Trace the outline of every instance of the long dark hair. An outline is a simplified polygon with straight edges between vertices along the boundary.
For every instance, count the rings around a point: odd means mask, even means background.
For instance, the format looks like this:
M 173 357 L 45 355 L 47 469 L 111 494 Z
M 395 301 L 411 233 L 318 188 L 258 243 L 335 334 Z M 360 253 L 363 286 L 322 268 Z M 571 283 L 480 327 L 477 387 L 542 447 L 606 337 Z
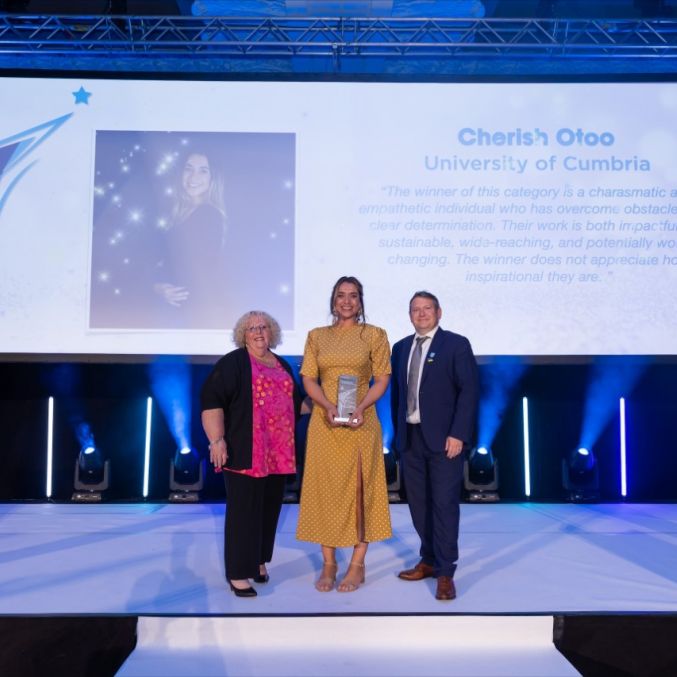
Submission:
M 347 283 L 354 285 L 358 292 L 360 308 L 357 317 L 357 322 L 365 325 L 365 313 L 363 287 L 362 283 L 355 276 L 341 276 L 336 282 L 333 287 L 330 298 L 329 308 L 334 324 L 336 321 L 336 315 L 334 307 L 338 289 L 342 284 Z
M 226 221 L 227 217 L 224 202 L 224 180 L 222 171 L 212 154 L 201 148 L 189 149 L 183 154 L 177 167 L 176 182 L 175 190 L 173 195 L 174 201 L 172 216 L 175 224 L 185 220 L 197 208 L 185 194 L 183 187 L 183 173 L 188 159 L 192 156 L 201 156 L 206 158 L 209 166 L 210 178 L 209 189 L 205 203 L 211 206 L 221 214 L 222 220 L 223 235 L 225 238 Z

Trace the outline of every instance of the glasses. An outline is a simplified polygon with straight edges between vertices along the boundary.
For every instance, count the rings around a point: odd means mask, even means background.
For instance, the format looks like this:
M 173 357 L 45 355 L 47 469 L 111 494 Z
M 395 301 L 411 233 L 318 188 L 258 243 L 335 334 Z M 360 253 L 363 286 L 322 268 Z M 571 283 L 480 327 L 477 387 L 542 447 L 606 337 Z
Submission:
M 257 333 L 262 333 L 270 328 L 269 327 L 268 325 L 257 325 L 255 326 L 251 326 L 246 328 L 247 332 L 252 334 Z

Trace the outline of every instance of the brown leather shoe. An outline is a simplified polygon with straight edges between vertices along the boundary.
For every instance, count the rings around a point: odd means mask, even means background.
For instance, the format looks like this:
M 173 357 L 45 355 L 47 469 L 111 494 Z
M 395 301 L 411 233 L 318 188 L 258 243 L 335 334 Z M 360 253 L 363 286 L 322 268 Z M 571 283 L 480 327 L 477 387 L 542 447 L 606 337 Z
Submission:
M 435 596 L 437 600 L 450 600 L 455 599 L 456 595 L 455 585 L 452 578 L 448 576 L 437 576 L 437 588 Z
M 433 567 L 425 563 L 421 560 L 411 569 L 404 570 L 398 573 L 398 577 L 404 580 L 411 581 L 417 581 L 433 576 Z

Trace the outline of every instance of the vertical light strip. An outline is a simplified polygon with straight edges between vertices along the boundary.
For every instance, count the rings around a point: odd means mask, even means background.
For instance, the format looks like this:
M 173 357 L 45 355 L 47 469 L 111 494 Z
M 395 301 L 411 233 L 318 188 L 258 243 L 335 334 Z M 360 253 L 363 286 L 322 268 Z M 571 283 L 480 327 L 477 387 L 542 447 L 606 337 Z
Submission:
M 526 497 L 530 497 L 531 493 L 530 464 L 529 428 L 529 424 L 528 401 L 527 397 L 523 397 L 522 403 L 523 415 L 523 435 L 524 457 L 524 490 Z
M 52 493 L 52 479 L 53 457 L 53 426 L 54 398 L 49 396 L 48 403 L 47 441 L 47 460 L 46 483 L 46 497 L 51 499 Z
M 621 475 L 621 494 L 624 498 L 627 496 L 626 453 L 626 429 L 625 406 L 625 398 L 620 398 L 619 402 L 620 424 L 620 453 Z
M 144 464 L 143 487 L 143 497 L 147 498 L 149 490 L 149 476 L 150 454 L 151 431 L 152 415 L 152 397 L 147 397 L 146 418 L 145 441 Z

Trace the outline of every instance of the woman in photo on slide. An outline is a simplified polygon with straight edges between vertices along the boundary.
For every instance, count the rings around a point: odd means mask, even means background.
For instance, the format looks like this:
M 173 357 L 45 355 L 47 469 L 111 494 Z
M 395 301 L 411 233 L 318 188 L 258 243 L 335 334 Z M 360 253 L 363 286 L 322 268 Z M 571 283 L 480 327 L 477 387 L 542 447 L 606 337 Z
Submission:
M 225 523 L 225 573 L 231 590 L 237 597 L 256 597 L 256 591 L 250 584 L 250 578 L 257 583 L 268 583 L 269 577 L 266 565 L 272 558 L 276 529 L 283 498 L 286 475 L 295 473 L 295 421 L 301 413 L 307 413 L 289 364 L 271 351 L 281 340 L 280 326 L 270 315 L 261 311 L 250 311 L 239 319 L 233 331 L 233 340 L 238 347 L 217 362 L 204 384 L 201 393 L 202 425 L 209 441 L 210 461 L 216 471 L 224 470 L 227 503 Z
M 215 163 L 206 152 L 192 151 L 187 154 L 180 166 L 179 182 L 172 191 L 173 203 L 171 223 L 164 233 L 164 255 L 158 264 L 154 289 L 166 306 L 176 310 L 169 317 L 182 318 L 180 324 L 188 328 L 221 328 L 217 299 L 225 297 L 225 253 L 226 211 L 224 205 L 224 181 Z
M 392 535 L 387 494 L 381 430 L 374 405 L 387 389 L 390 377 L 390 349 L 384 329 L 365 323 L 363 286 L 355 277 L 341 277 L 334 286 L 330 298 L 331 325 L 311 330 L 307 338 L 301 372 L 305 389 L 314 404 L 308 431 L 306 455 L 297 529 L 297 539 L 321 544 L 323 567 L 315 586 L 321 593 L 334 589 L 337 576 L 336 548 L 353 547 L 350 563 L 337 589 L 341 592 L 354 592 L 365 580 L 365 558 L 369 543 L 387 539 Z M 357 376 L 357 404 L 347 423 L 337 421 L 338 380 L 341 375 Z

